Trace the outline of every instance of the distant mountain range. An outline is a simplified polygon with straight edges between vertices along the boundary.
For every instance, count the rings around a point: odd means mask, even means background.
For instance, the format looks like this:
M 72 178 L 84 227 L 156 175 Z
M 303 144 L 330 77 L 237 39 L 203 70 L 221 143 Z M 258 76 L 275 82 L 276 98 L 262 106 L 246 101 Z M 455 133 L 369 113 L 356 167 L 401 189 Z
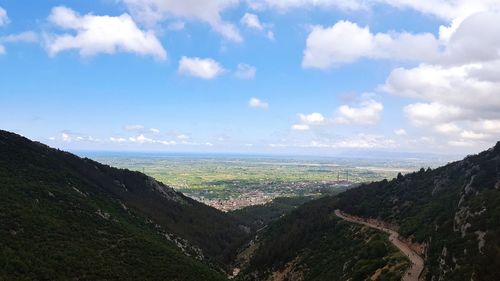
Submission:
M 489 150 L 436 169 L 425 169 L 393 179 L 362 185 L 337 195 L 310 201 L 299 206 L 300 200 L 288 200 L 231 214 L 224 213 L 200 203 L 141 173 L 111 167 L 52 148 L 6 131 L 0 131 L 0 280 L 227 280 L 227 275 L 238 271 L 237 280 L 340 280 L 399 280 L 409 265 L 408 260 L 390 244 L 385 233 L 343 221 L 334 215 L 336 209 L 361 217 L 378 219 L 386 222 L 420 250 L 425 258 L 424 280 L 479 281 L 499 280 L 500 272 L 500 144 Z

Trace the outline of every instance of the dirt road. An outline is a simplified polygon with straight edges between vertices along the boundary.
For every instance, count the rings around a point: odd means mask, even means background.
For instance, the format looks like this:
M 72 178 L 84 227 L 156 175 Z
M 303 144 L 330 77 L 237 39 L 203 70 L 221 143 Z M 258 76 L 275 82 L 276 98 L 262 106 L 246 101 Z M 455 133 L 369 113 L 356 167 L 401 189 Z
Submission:
M 361 218 L 342 213 L 340 210 L 335 210 L 335 215 L 344 220 L 354 223 L 360 224 L 376 229 L 383 231 L 389 234 L 389 238 L 390 242 L 394 245 L 405 255 L 409 258 L 412 264 L 408 271 L 403 275 L 402 281 L 420 281 L 419 276 L 423 270 L 424 264 L 424 260 L 415 252 L 404 242 L 399 239 L 399 234 L 395 231 L 384 227 L 380 225 L 368 222 Z

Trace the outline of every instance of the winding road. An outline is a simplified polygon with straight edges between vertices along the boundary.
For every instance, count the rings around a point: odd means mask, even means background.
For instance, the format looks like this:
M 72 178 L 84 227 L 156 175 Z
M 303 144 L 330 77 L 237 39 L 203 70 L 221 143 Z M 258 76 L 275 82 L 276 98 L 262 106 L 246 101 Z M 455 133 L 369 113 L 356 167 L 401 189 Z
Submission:
M 420 281 L 419 277 L 424 267 L 424 260 L 403 241 L 399 240 L 399 233 L 393 230 L 384 227 L 380 225 L 371 223 L 366 221 L 361 218 L 342 213 L 340 210 L 336 210 L 335 215 L 340 218 L 349 222 L 360 224 L 376 229 L 383 231 L 389 234 L 389 239 L 391 243 L 395 246 L 405 255 L 409 258 L 412 263 L 410 267 L 404 275 L 401 281 Z

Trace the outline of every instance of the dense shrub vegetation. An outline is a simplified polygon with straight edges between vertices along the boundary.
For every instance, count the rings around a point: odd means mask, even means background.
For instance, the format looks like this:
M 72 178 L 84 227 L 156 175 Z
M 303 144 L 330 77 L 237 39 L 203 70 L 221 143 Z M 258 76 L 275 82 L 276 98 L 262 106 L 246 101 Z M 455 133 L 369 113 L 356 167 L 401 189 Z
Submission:
M 287 216 L 280 219 L 261 233 L 261 245 L 255 254 L 247 270 L 251 277 L 267 276 L 271 271 L 282 270 L 289 263 L 297 264 L 301 271 L 305 273 L 305 280 L 340 280 L 366 278 L 368 272 L 382 265 L 380 258 L 371 259 L 369 252 L 373 251 L 382 253 L 382 247 L 378 246 L 373 250 L 372 239 L 369 232 L 352 231 L 355 227 L 347 227 L 345 223 L 339 223 L 333 216 L 334 210 L 338 208 L 348 213 L 364 217 L 378 218 L 398 226 L 400 234 L 413 241 L 427 245 L 424 276 L 425 280 L 480 281 L 498 280 L 500 273 L 500 142 L 492 149 L 434 170 L 424 169 L 404 176 L 399 174 L 395 179 L 366 184 L 346 191 L 338 195 L 317 200 L 305 204 Z M 383 274 L 379 276 L 379 280 L 398 280 L 398 271 L 383 270 Z M 362 256 L 359 251 L 363 251 L 370 256 Z M 359 266 L 349 267 L 353 264 Z
M 306 204 L 271 225 L 262 235 L 261 244 L 245 271 L 245 279 L 252 280 L 263 280 L 273 272 L 281 271 L 289 265 L 294 268 L 294 272 L 290 273 L 289 279 L 293 280 L 293 276 L 301 275 L 306 280 L 365 280 L 379 270 L 386 269 L 379 280 L 399 280 L 408 265 L 408 261 L 390 243 L 385 235 L 377 231 L 342 221 L 334 215 L 335 205 L 331 204 L 332 198 L 323 198 Z
M 289 280 L 364 280 L 375 275 L 380 280 L 399 280 L 409 263 L 380 232 L 339 220 L 333 213 L 337 208 L 354 215 L 381 219 L 398 226 L 400 234 L 413 241 L 427 245 L 425 280 L 482 281 L 498 280 L 500 273 L 500 144 L 489 150 L 434 170 L 426 169 L 393 179 L 363 185 L 340 194 L 306 202 L 307 198 L 279 199 L 267 205 L 248 208 L 227 214 L 197 202 L 140 173 L 114 168 L 33 142 L 11 133 L 0 131 L 0 280 L 225 280 L 223 271 L 228 269 L 242 243 L 251 240 L 257 245 L 238 278 L 244 280 L 264 280 L 275 273 Z
M 208 264 L 219 266 L 231 258 L 231 247 L 236 246 L 246 235 L 235 219 L 186 197 L 140 173 L 116 169 L 35 143 L 11 133 L 0 131 L 0 280 L 71 280 L 224 280 L 223 275 L 210 268 Z M 164 234 L 185 239 L 174 242 L 168 240 Z M 175 243 L 181 243 L 189 257 L 185 255 Z M 197 249 L 202 248 L 202 257 Z
M 347 212 L 361 216 L 379 218 L 399 225 L 401 234 L 414 240 L 428 245 L 426 279 L 439 278 L 446 280 L 498 280 L 500 273 L 500 143 L 495 148 L 434 170 L 422 170 L 388 181 L 376 182 L 346 191 L 337 197 L 335 205 Z
M 268 203 L 263 205 L 256 205 L 247 207 L 229 212 L 232 215 L 240 220 L 246 225 L 251 227 L 252 231 L 256 231 L 268 225 L 272 222 L 289 213 L 303 204 L 316 198 L 311 196 L 298 196 L 296 197 L 279 197 Z

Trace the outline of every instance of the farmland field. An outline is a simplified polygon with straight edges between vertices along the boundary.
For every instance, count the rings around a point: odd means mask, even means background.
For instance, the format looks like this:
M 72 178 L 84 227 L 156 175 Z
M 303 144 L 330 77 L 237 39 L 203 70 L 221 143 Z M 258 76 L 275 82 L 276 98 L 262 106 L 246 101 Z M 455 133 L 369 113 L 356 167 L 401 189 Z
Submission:
M 349 158 L 292 157 L 225 155 L 166 155 L 123 153 L 86 153 L 89 158 L 114 166 L 142 172 L 176 189 L 191 197 L 223 210 L 237 209 L 246 206 L 266 203 L 277 197 L 285 197 L 306 196 L 311 198 L 340 191 L 354 184 L 396 177 L 398 172 L 405 173 L 413 171 L 423 167 L 439 165 L 438 161 L 353 159 Z

